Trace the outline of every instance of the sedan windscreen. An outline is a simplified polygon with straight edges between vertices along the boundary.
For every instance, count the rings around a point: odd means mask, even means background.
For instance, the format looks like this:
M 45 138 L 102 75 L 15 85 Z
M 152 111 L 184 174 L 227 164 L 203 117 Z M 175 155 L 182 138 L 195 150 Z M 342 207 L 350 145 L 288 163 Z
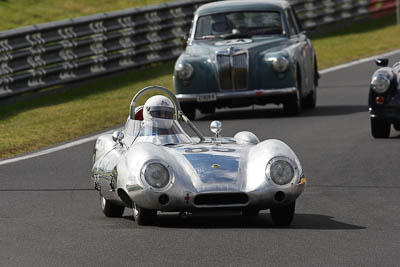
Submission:
M 228 36 L 229 35 L 247 35 L 251 36 L 258 35 L 269 35 L 282 34 L 283 32 L 281 13 L 274 11 L 266 11 L 262 12 L 254 11 L 247 11 L 245 12 L 221 13 L 203 16 L 199 17 L 196 26 L 195 39 L 208 39 Z

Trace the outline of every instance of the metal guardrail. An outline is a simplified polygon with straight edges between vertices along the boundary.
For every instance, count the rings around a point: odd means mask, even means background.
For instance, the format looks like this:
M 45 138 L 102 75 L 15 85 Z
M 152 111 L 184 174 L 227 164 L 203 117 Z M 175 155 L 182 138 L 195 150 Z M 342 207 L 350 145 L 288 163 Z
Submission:
M 175 59 L 182 53 L 184 46 L 181 36 L 188 33 L 193 17 L 193 13 L 200 5 L 212 1 L 204 0 L 184 0 L 168 3 L 101 14 L 30 26 L 18 29 L 0 32 L 0 98 L 37 90 L 132 68 Z M 306 29 L 347 19 L 378 13 L 395 7 L 395 0 L 289 0 L 294 6 L 295 10 Z

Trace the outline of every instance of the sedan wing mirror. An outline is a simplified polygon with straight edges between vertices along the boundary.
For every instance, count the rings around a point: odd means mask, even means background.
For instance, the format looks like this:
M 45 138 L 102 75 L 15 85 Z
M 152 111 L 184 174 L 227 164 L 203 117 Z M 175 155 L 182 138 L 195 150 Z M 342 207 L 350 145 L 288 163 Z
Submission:
M 189 34 L 186 33 L 179 36 L 179 38 L 180 40 L 184 46 L 185 47 L 186 47 L 188 42 Z
M 387 58 L 377 58 L 375 61 L 376 65 L 379 66 L 383 67 L 387 67 L 389 63 L 389 59 Z

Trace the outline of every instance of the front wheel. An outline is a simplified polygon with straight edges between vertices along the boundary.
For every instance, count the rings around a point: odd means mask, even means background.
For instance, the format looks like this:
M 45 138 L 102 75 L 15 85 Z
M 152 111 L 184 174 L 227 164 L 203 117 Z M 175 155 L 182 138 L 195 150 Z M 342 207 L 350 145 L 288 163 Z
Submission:
M 157 210 L 155 210 L 143 208 L 135 204 L 134 203 L 133 211 L 134 215 L 134 219 L 137 223 L 139 225 L 144 225 L 142 226 L 149 225 L 154 225 L 155 222 L 157 217 Z
M 290 225 L 294 217 L 295 209 L 295 202 L 291 203 L 291 204 L 284 206 L 272 208 L 271 207 L 270 212 L 272 219 L 273 223 L 277 226 L 286 226 Z
M 100 201 L 101 207 L 103 212 L 106 217 L 122 217 L 125 208 L 122 206 L 116 205 L 105 199 L 104 196 L 100 195 Z
M 290 116 L 297 115 L 301 112 L 300 93 L 298 88 L 295 94 L 290 97 L 290 99 L 283 103 L 284 112 L 285 114 Z
M 317 96 L 317 91 L 315 87 L 314 87 L 311 93 L 305 97 L 305 98 L 301 100 L 301 104 L 302 108 L 307 109 L 314 109 L 316 108 Z
M 390 128 L 391 124 L 390 123 L 383 120 L 380 120 L 375 118 L 371 118 L 371 132 L 373 137 L 376 138 L 388 138 L 390 134 Z

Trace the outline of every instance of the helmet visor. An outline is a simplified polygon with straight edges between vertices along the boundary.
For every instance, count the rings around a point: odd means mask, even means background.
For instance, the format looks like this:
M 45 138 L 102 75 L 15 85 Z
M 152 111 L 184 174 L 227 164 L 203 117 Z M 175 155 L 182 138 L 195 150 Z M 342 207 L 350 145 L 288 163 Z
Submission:
M 161 110 L 153 110 L 155 111 L 150 111 L 151 116 L 154 118 L 169 119 L 173 119 L 173 115 L 174 113 L 173 111 Z

